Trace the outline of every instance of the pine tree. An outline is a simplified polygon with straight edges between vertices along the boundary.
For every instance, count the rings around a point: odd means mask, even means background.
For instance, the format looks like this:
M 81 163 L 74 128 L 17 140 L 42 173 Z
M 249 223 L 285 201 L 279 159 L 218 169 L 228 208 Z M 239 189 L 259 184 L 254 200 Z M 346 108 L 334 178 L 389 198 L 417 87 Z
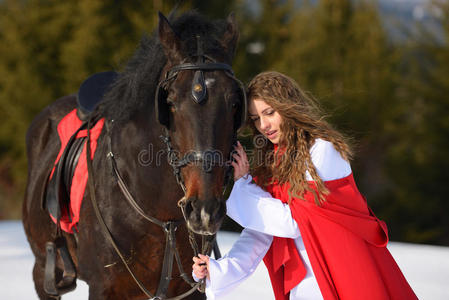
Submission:
M 0 126 L 0 217 L 19 217 L 21 200 L 24 191 L 26 176 L 25 133 L 32 119 L 47 105 L 61 96 L 76 93 L 81 82 L 89 75 L 96 72 L 113 69 L 120 69 L 125 61 L 130 57 L 137 46 L 142 35 L 150 32 L 157 26 L 157 11 L 169 12 L 177 1 L 148 1 L 140 2 L 120 1 L 106 2 L 97 0 L 63 1 L 42 1 L 36 0 L 22 1 L 6 0 L 0 2 L 0 107 L 0 117 L 3 121 Z
M 290 26 L 289 30 L 292 34 L 289 44 L 283 49 L 280 55 L 281 59 L 275 63 L 273 68 L 286 73 L 296 79 L 303 88 L 311 93 L 323 106 L 326 111 L 330 112 L 330 121 L 345 132 L 354 136 L 357 156 L 354 165 L 363 174 L 360 179 L 364 191 L 374 200 L 381 191 L 378 185 L 385 180 L 384 170 L 380 169 L 385 146 L 389 143 L 386 125 L 390 118 L 395 80 L 394 69 L 397 62 L 397 55 L 388 42 L 376 7 L 370 3 L 345 0 L 324 0 L 315 5 L 302 5 Z M 376 187 L 372 188 L 372 182 Z
M 238 75 L 244 82 L 248 82 L 252 77 L 258 73 L 266 70 L 273 66 L 274 62 L 283 59 L 279 54 L 288 40 L 291 34 L 288 30 L 288 25 L 294 10 L 294 0 L 262 0 L 256 3 L 252 1 L 251 5 L 244 1 L 237 2 L 235 5 L 239 12 L 237 16 L 240 30 L 240 37 L 239 46 L 236 57 L 233 64 Z
M 444 43 L 432 33 L 422 29 L 422 35 L 415 37 L 411 37 L 406 47 L 401 70 L 401 79 L 397 95 L 400 106 L 396 113 L 396 117 L 391 124 L 393 129 L 396 133 L 397 142 L 390 152 L 386 162 L 394 185 L 402 188 L 392 190 L 392 197 L 397 199 L 397 204 L 389 207 L 388 214 L 397 216 L 395 222 L 405 238 L 412 241 L 426 243 L 449 244 L 449 221 L 446 213 L 449 209 L 449 205 L 446 200 L 449 189 L 446 181 L 449 176 L 449 160 L 447 156 L 447 150 L 449 146 L 449 118 L 447 112 L 449 108 L 449 47 L 447 43 L 449 39 L 449 7 L 447 3 L 435 3 L 441 12 L 440 21 L 445 32 Z

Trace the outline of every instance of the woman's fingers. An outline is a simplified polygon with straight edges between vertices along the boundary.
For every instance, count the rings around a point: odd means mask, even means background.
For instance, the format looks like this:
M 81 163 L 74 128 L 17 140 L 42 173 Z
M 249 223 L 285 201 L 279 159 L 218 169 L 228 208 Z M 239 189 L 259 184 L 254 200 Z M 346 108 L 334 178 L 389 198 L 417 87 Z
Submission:
M 235 160 L 235 161 L 240 167 L 244 167 L 245 165 L 245 164 L 242 158 L 238 154 L 234 154 L 233 156 Z
M 203 266 L 207 265 L 209 262 L 209 257 L 205 255 L 199 254 L 198 253 L 198 257 L 193 257 L 194 265 Z
M 198 254 L 198 257 L 204 262 L 208 264 L 210 259 L 209 260 L 209 256 L 201 254 Z
M 243 167 L 244 165 L 243 159 L 236 153 L 237 154 L 233 154 L 233 157 L 235 161 L 233 162 L 236 163 L 239 167 Z
M 247 173 L 242 165 L 237 163 L 238 162 L 231 162 L 232 167 L 233 165 L 234 171 L 234 181 L 236 181 L 246 174 Z
M 195 276 L 199 279 L 201 279 L 207 276 L 208 274 L 207 269 L 205 268 L 200 270 L 196 269 L 193 269 L 193 272 Z
M 237 142 L 237 145 L 234 147 L 235 151 L 232 156 L 234 159 L 234 161 L 231 161 L 231 164 L 234 168 L 234 180 L 236 181 L 240 178 L 245 175 L 249 172 L 249 164 L 246 153 L 243 147 L 240 142 Z
M 194 265 L 193 263 L 192 268 L 193 272 L 197 278 L 201 279 L 207 276 L 208 274 L 207 268 L 208 256 L 206 261 L 203 256 L 202 258 L 197 257 L 193 257 Z
M 206 263 L 207 268 L 205 268 L 205 277 L 206 275 L 209 280 L 210 280 L 209 267 L 209 262 L 210 260 L 208 256 L 200 254 L 198 254 L 198 257 Z
M 247 162 L 248 162 L 247 156 L 246 152 L 240 143 L 239 142 L 239 147 L 240 145 L 242 159 Z
M 240 143 L 239 141 L 236 148 L 236 149 L 242 161 L 246 164 L 248 163 L 247 155 L 246 152 L 243 147 Z
M 235 152 L 233 155 L 233 157 L 239 164 L 243 165 L 245 165 L 249 162 L 248 161 L 246 154 L 244 150 L 238 150 L 236 154 Z
M 235 162 L 243 169 L 247 171 L 245 172 L 246 174 L 249 169 L 249 163 L 245 153 L 240 155 L 238 154 L 234 154 L 233 157 L 235 158 Z
M 243 147 L 240 143 L 239 141 L 236 148 L 237 152 L 238 150 L 239 156 L 240 154 L 243 158 L 246 157 L 246 153 Z
M 240 155 L 241 155 L 245 152 L 244 151 L 243 147 L 240 142 L 237 142 L 236 150 L 237 150 Z
M 232 167 L 233 165 L 234 171 L 234 181 L 236 181 L 242 177 L 241 173 L 242 173 L 239 166 L 236 162 L 231 162 Z
M 199 274 L 203 273 L 208 270 L 207 269 L 206 265 L 202 265 L 194 264 L 193 263 L 192 268 L 196 275 L 197 273 Z
M 192 265 L 193 270 L 196 271 L 203 272 L 201 271 L 207 270 L 207 265 L 206 263 L 202 264 L 198 264 L 196 263 Z

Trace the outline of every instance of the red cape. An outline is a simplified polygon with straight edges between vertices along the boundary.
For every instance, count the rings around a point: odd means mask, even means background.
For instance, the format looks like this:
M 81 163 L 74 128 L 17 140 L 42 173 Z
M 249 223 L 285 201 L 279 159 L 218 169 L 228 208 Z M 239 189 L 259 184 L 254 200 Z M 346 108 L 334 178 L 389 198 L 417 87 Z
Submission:
M 344 178 L 325 182 L 330 194 L 326 197 L 327 201 L 320 207 L 315 204 L 313 195 L 310 191 L 305 194 L 305 200 L 293 198 L 290 206 L 292 214 L 298 225 L 316 278 L 322 294 L 325 300 L 349 300 L 418 299 L 386 247 L 388 240 L 387 228 L 384 222 L 377 219 L 367 205 L 366 201 L 357 189 L 352 174 Z M 277 300 L 289 298 L 289 291 L 302 280 L 306 272 L 294 243 L 292 239 L 274 237 L 271 247 L 265 256 L 264 261 L 269 273 L 275 296 Z M 274 198 L 281 199 L 284 203 L 288 203 L 288 183 L 281 186 L 274 184 L 267 188 Z M 313 182 L 309 182 L 311 188 L 317 190 Z

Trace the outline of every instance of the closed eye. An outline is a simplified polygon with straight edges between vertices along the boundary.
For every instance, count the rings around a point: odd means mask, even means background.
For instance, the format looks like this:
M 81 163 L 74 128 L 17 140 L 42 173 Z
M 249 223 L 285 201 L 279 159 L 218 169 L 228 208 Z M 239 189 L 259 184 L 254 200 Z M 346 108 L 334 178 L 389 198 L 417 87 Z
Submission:
M 250 118 L 253 122 L 257 122 L 255 121 L 259 120 L 259 117 L 250 117 Z

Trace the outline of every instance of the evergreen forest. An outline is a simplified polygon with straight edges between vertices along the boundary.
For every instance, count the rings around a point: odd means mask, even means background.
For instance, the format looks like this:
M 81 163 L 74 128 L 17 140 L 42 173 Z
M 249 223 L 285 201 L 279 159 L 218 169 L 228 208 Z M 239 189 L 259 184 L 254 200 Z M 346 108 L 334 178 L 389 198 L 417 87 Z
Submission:
M 0 121 L 0 219 L 19 219 L 27 174 L 25 134 L 32 120 L 43 108 L 61 96 L 76 93 L 83 80 L 93 73 L 112 69 L 120 71 L 136 49 L 143 35 L 152 33 L 158 22 L 158 10 L 168 16 L 176 5 L 178 13 L 193 8 L 212 19 L 225 17 L 234 11 L 239 25 L 240 39 L 233 65 L 236 76 L 246 83 L 260 71 L 275 70 L 293 77 L 305 91 L 317 99 L 327 114 L 328 121 L 351 138 L 355 156 L 351 164 L 359 188 L 378 217 L 387 222 L 391 240 L 408 242 L 449 245 L 449 201 L 445 200 L 449 193 L 449 111 L 449 0 L 428 1 L 427 5 L 441 28 L 438 34 L 418 22 L 407 24 L 398 23 L 395 29 L 403 34 L 401 39 L 394 38 L 385 24 L 376 1 L 326 0 L 313 1 L 265 0 L 176 1 L 172 0 L 132 1 L 79 0 L 75 1 L 37 0 L 2 0 L 0 4 Z

